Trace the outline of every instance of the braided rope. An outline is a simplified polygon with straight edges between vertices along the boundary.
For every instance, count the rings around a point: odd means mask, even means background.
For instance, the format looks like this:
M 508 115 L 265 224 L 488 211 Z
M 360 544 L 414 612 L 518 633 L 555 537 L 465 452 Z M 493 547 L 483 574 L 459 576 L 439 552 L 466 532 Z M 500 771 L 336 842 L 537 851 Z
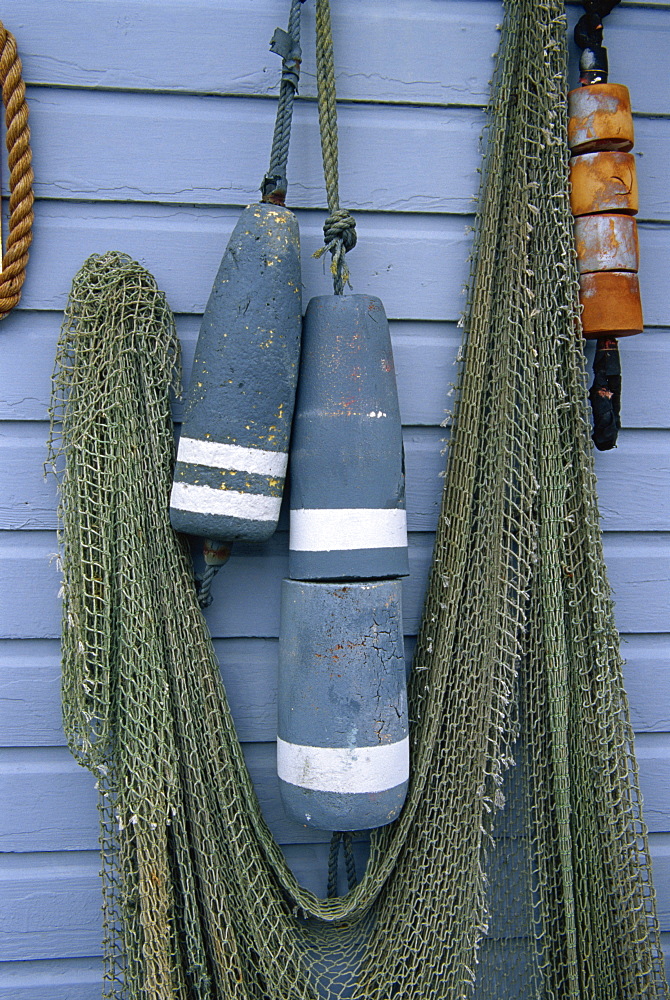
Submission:
M 342 837 L 342 833 L 336 830 L 332 835 L 330 844 L 328 864 L 328 872 L 326 896 L 330 899 L 337 897 L 337 880 L 340 844 Z
M 210 565 L 205 570 L 201 577 L 196 581 L 197 591 L 197 598 L 199 606 L 204 609 L 210 606 L 214 600 L 211 591 L 212 584 L 215 577 L 219 573 L 220 566 Z
M 33 207 L 34 198 L 32 189 L 33 173 L 31 165 L 30 132 L 28 125 L 28 109 L 25 98 L 25 86 L 21 74 L 22 69 L 14 37 L 0 21 L 0 78 L 5 109 L 6 133 L 6 144 L 8 152 L 10 201 L 9 229 L 0 278 L 0 319 L 4 318 L 19 302 L 28 259 L 28 249 L 32 239 Z
M 357 239 L 354 219 L 347 210 L 340 209 L 339 200 L 338 143 L 336 96 L 332 33 L 329 0 L 316 0 L 316 57 L 318 106 L 323 165 L 329 214 L 323 226 L 325 245 L 313 255 L 319 257 L 329 250 L 332 255 L 331 270 L 333 277 L 335 294 L 342 295 L 345 285 L 349 283 L 349 271 L 345 261 L 345 254 L 356 245 Z
M 353 891 L 357 884 L 357 876 L 353 851 L 353 835 L 349 832 L 344 832 L 342 840 L 346 871 L 349 891 Z
M 300 36 L 300 11 L 303 0 L 292 0 L 289 16 L 287 33 L 278 28 L 271 42 L 271 50 L 282 56 L 282 75 L 269 167 L 261 185 L 262 201 L 284 205 L 287 188 L 287 166 L 294 101 L 297 93 L 301 61 Z
M 350 892 L 354 890 L 358 883 L 353 847 L 353 837 L 351 832 L 343 832 L 337 831 L 332 834 L 329 851 L 327 889 L 326 893 L 328 900 L 337 897 L 337 885 L 340 845 L 342 845 L 346 871 L 348 888 Z

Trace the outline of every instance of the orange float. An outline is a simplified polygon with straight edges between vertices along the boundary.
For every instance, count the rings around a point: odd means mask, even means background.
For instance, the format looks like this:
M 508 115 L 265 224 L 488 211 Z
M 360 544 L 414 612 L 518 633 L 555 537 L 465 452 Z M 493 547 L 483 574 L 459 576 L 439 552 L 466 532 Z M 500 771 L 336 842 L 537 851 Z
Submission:
M 620 212 L 628 214 L 636 214 L 639 206 L 635 158 L 630 152 L 599 151 L 575 156 L 570 160 L 571 210 L 574 217 L 601 212 Z
M 580 302 L 582 306 L 581 320 L 584 336 L 588 338 L 599 339 L 606 337 L 616 338 L 638 334 L 643 331 L 643 320 L 638 277 L 636 273 L 628 271 L 602 271 L 582 274 L 580 278 Z
M 568 143 L 573 155 L 603 150 L 627 152 L 634 146 L 634 130 L 629 91 L 623 84 L 597 83 L 578 88 L 568 93 Z
M 572 156 L 570 161 L 571 207 L 575 220 L 575 238 L 580 276 L 581 323 L 584 337 L 598 340 L 593 363 L 594 381 L 588 393 L 593 415 L 593 441 L 598 450 L 605 451 L 615 447 L 621 424 L 621 369 L 617 338 L 642 332 L 643 321 L 637 273 L 639 262 L 637 227 L 633 217 L 639 209 L 635 161 L 630 151 L 634 143 L 634 130 L 629 93 L 626 86 L 608 83 L 608 57 L 603 42 L 603 19 L 620 0 L 591 0 L 583 4 L 585 12 L 575 26 L 574 40 L 580 50 L 580 86 L 568 94 L 568 142 Z
M 584 337 L 600 340 L 642 333 L 643 323 L 638 277 L 639 257 L 637 227 L 634 217 L 638 210 L 638 190 L 635 158 L 631 152 L 634 136 L 628 89 L 621 85 L 598 82 L 583 86 L 569 93 L 568 143 L 574 155 L 570 160 L 570 208 L 575 218 L 575 237 L 580 277 L 581 320 Z
M 639 265 L 639 252 L 636 220 L 631 216 L 622 214 L 596 214 L 582 216 L 575 219 L 574 228 L 579 269 L 580 273 L 586 273 L 600 271 L 630 271 L 637 272 Z

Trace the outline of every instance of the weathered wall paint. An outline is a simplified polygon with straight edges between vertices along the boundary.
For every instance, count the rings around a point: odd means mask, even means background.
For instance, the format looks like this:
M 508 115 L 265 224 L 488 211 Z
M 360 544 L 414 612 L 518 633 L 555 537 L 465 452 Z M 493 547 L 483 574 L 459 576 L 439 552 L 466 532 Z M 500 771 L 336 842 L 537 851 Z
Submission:
M 75 765 L 63 743 L 58 700 L 59 581 L 50 554 L 56 550 L 54 483 L 41 479 L 50 379 L 60 318 L 72 277 L 87 255 L 116 247 L 141 259 L 166 290 L 184 347 L 184 371 L 189 374 L 200 320 L 225 246 L 243 206 L 257 198 L 272 135 L 279 66 L 267 43 L 288 12 L 284 0 L 186 0 L 168 5 L 156 0 L 84 0 L 67 5 L 25 0 L 2 13 L 17 38 L 28 84 L 37 193 L 35 237 L 21 308 L 0 324 L 0 778 L 0 1000 L 98 1000 L 100 922 L 95 793 L 87 773 Z M 462 310 L 483 112 L 502 13 L 499 0 L 338 0 L 334 19 L 341 129 L 341 191 L 343 204 L 356 211 L 359 244 L 350 256 L 354 291 L 381 297 L 389 317 L 405 437 L 411 576 L 403 585 L 407 657 L 411 656 L 438 509 L 450 397 L 460 336 L 456 323 Z M 670 951 L 670 533 L 670 307 L 665 263 L 670 251 L 670 77 L 663 72 L 670 38 L 670 2 L 630 3 L 619 6 L 606 21 L 612 80 L 629 86 L 634 113 L 640 202 L 639 226 L 645 333 L 620 344 L 624 369 L 623 426 L 617 450 L 596 456 L 606 552 L 623 646 L 664 942 Z M 283 816 L 274 769 L 277 646 L 280 586 L 288 565 L 288 512 L 285 504 L 276 537 L 259 546 L 241 546 L 216 582 L 216 599 L 208 614 L 240 736 L 269 823 L 302 883 L 324 892 L 328 835 L 293 824 Z M 289 167 L 289 203 L 296 207 L 302 235 L 304 298 L 330 292 L 328 270 L 310 258 L 320 244 L 325 209 L 314 101 L 313 4 L 304 7 L 304 56 Z M 580 9 L 571 2 L 567 11 L 573 24 Z

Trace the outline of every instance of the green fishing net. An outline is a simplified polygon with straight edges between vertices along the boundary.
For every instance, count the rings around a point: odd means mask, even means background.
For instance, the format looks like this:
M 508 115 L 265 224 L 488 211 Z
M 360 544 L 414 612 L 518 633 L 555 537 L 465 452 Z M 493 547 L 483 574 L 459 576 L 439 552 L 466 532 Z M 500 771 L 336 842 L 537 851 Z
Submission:
M 100 794 L 106 997 L 151 1000 L 629 1000 L 667 997 L 620 657 L 602 551 L 587 419 L 565 141 L 565 24 L 562 1 L 509 0 L 495 76 L 475 237 L 463 363 L 432 569 L 411 682 L 412 781 L 407 804 L 398 822 L 373 834 L 365 877 L 348 895 L 323 901 L 300 887 L 266 827 L 243 759 L 210 638 L 195 595 L 189 552 L 169 526 L 168 505 L 174 445 L 169 400 L 179 346 L 166 300 L 144 268 L 119 253 L 91 257 L 74 280 L 58 352 L 51 449 L 61 473 L 62 558 L 64 571 L 63 696 L 66 733 L 74 755 L 96 775 Z

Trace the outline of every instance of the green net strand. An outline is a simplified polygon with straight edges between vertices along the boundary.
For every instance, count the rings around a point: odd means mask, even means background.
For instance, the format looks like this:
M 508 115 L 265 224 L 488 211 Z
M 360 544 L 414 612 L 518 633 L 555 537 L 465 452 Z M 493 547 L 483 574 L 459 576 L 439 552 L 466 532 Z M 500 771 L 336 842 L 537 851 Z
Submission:
M 58 349 L 52 408 L 51 458 L 60 474 L 63 576 L 63 698 L 65 727 L 71 751 L 96 777 L 100 798 L 106 1000 L 614 1000 L 667 1000 L 645 829 L 612 604 L 603 557 L 589 431 L 574 249 L 567 183 L 565 17 L 558 0 L 509 0 L 489 111 L 458 392 L 431 572 L 410 685 L 411 783 L 406 806 L 397 822 L 371 834 L 369 861 L 362 881 L 345 896 L 322 900 L 299 885 L 263 819 L 229 709 L 213 646 L 195 594 L 189 551 L 168 523 L 174 444 L 170 405 L 180 355 L 173 317 L 154 280 L 141 265 L 116 252 L 88 259 L 74 280 Z

